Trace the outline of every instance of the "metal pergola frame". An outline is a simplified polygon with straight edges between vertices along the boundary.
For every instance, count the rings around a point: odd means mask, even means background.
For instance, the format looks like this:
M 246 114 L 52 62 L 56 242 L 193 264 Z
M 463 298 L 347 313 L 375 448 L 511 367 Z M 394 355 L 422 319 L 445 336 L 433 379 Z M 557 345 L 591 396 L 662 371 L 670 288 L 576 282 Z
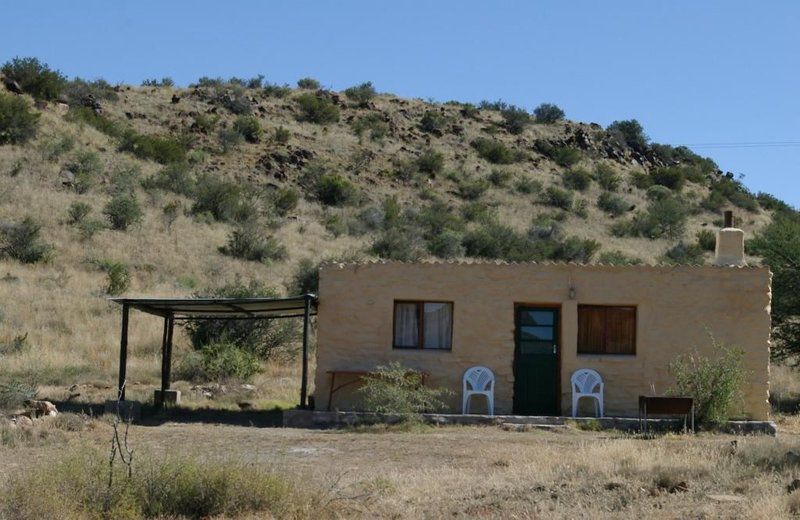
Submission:
M 130 309 L 134 309 L 164 318 L 164 326 L 162 339 L 161 402 L 156 404 L 164 406 L 163 397 L 170 388 L 170 379 L 172 360 L 172 350 L 174 326 L 176 321 L 213 320 L 262 320 L 292 318 L 303 318 L 302 361 L 302 375 L 300 395 L 300 408 L 308 407 L 308 344 L 310 317 L 317 314 L 318 297 L 314 294 L 308 293 L 302 295 L 278 298 L 110 298 L 113 302 L 121 305 L 122 311 L 120 346 L 120 359 L 118 383 L 118 399 L 125 400 L 128 348 L 128 330 Z

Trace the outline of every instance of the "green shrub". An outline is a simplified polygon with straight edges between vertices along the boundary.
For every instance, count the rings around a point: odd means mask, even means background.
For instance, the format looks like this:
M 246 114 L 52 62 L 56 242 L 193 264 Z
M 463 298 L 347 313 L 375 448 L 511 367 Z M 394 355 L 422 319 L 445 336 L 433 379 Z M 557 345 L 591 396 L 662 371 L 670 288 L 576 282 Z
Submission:
M 191 169 L 188 163 L 174 163 L 166 166 L 153 175 L 142 181 L 142 187 L 148 190 L 158 189 L 186 196 L 191 196 L 195 190 L 195 179 Z
M 17 409 L 23 406 L 25 400 L 35 399 L 39 392 L 38 386 L 34 382 L 15 379 L 7 383 L 0 383 L 0 409 L 9 410 Z
M 392 175 L 395 179 L 406 182 L 411 181 L 418 177 L 419 172 L 416 160 L 395 156 L 392 160 L 393 170 Z
M 565 115 L 564 111 L 555 104 L 546 103 L 542 103 L 534 109 L 534 115 L 537 123 L 552 123 L 564 119 Z
M 579 168 L 569 170 L 563 175 L 562 179 L 564 184 L 567 188 L 580 191 L 584 191 L 590 186 L 592 178 L 591 174 L 586 169 Z
M 645 172 L 640 170 L 634 170 L 630 175 L 630 181 L 633 186 L 639 189 L 647 189 L 653 185 L 652 177 Z
M 187 354 L 176 367 L 176 377 L 181 380 L 196 382 L 220 381 L 222 382 L 230 380 L 245 381 L 250 379 L 261 370 L 259 359 L 252 353 L 229 343 L 220 342 L 207 345 L 196 351 Z
M 286 248 L 273 237 L 268 237 L 257 222 L 247 222 L 238 225 L 229 233 L 227 244 L 219 248 L 220 252 L 225 255 L 244 260 L 266 263 L 277 260 L 282 260 L 287 256 Z
M 709 197 L 701 204 L 703 207 L 712 211 L 719 211 L 724 205 L 725 199 L 738 207 L 754 212 L 758 210 L 759 205 L 755 197 L 740 181 L 727 176 L 724 176 L 711 183 L 710 187 L 711 191 Z
M 130 129 L 122 136 L 119 148 L 122 151 L 128 152 L 142 159 L 149 159 L 163 164 L 167 164 L 177 162 L 184 162 L 186 159 L 186 150 L 184 146 L 180 141 L 168 136 L 146 135 L 138 134 Z
M 194 192 L 194 202 L 190 210 L 193 215 L 200 215 L 206 213 L 212 215 L 215 220 L 223 222 L 244 222 L 254 217 L 255 209 L 252 203 L 246 196 L 245 189 L 239 184 L 233 183 L 215 176 L 206 174 L 198 178 Z
M 480 157 L 494 164 L 510 164 L 520 160 L 520 155 L 514 151 L 505 146 L 502 142 L 495 140 L 481 137 L 476 139 L 471 142 L 471 146 L 475 148 Z
M 481 201 L 471 201 L 462 205 L 461 210 L 461 214 L 464 219 L 470 222 L 487 221 L 496 216 L 495 213 L 494 208 L 486 203 Z
M 126 128 L 122 125 L 100 114 L 98 114 L 88 107 L 78 106 L 71 106 L 67 114 L 66 119 L 73 122 L 87 124 L 106 135 L 115 138 L 120 138 L 126 133 Z
M 621 180 L 615 169 L 607 164 L 601 163 L 596 166 L 594 173 L 594 179 L 602 189 L 611 192 L 617 191 L 621 182 Z
M 425 132 L 440 136 L 441 136 L 445 128 L 449 123 L 449 118 L 440 112 L 433 110 L 427 110 L 420 120 L 420 129 Z
M 372 372 L 364 377 L 359 391 L 362 397 L 364 410 L 384 414 L 398 414 L 406 416 L 418 414 L 425 412 L 436 412 L 446 409 L 446 404 L 441 400 L 451 394 L 449 390 L 423 385 L 422 373 L 406 367 L 396 361 L 384 366 L 379 366 Z
M 309 77 L 298 79 L 297 84 L 298 88 L 312 90 L 316 90 L 320 88 L 320 84 L 319 81 Z
M 602 252 L 597 262 L 602 264 L 617 265 L 639 265 L 643 263 L 641 259 L 629 256 L 618 250 Z
M 166 231 L 170 232 L 172 227 L 174 223 L 177 219 L 182 206 L 181 201 L 173 200 L 166 203 L 162 208 L 162 218 Z
M 305 294 L 318 294 L 319 290 L 319 274 L 320 262 L 316 262 L 309 258 L 304 258 L 299 261 L 289 284 L 289 292 L 294 295 Z
M 226 85 L 213 87 L 209 97 L 213 103 L 220 105 L 236 115 L 250 115 L 252 112 L 252 103 L 250 98 L 250 94 L 242 85 L 236 84 L 228 84 Z
M 516 182 L 514 186 L 515 190 L 520 193 L 527 194 L 536 194 L 540 193 L 543 187 L 541 182 L 537 180 L 525 177 L 523 177 Z
M 289 96 L 292 92 L 292 88 L 286 84 L 282 85 L 273 84 L 269 83 L 265 83 L 262 90 L 265 96 L 269 97 L 280 98 L 284 98 Z
M 296 189 L 292 187 L 283 187 L 272 192 L 271 201 L 279 215 L 284 216 L 297 208 L 300 196 L 300 192 Z
M 49 101 L 57 99 L 67 84 L 67 80 L 59 71 L 50 69 L 48 65 L 40 62 L 36 57 L 22 58 L 17 57 L 5 63 L 0 70 L 6 80 L 15 81 L 25 93 L 29 94 L 36 99 Z
M 699 247 L 704 251 L 714 251 L 716 247 L 716 234 L 710 230 L 704 229 L 697 232 L 696 236 Z
M 789 205 L 783 201 L 772 195 L 764 192 L 758 192 L 756 195 L 756 199 L 759 205 L 766 210 L 771 211 L 786 211 L 792 209 Z
M 469 177 L 467 178 L 462 178 L 457 184 L 458 194 L 462 199 L 474 201 L 481 198 L 490 187 L 490 183 L 487 179 L 479 177 Z
M 389 125 L 381 114 L 377 113 L 371 113 L 354 120 L 351 124 L 352 129 L 357 136 L 361 139 L 365 132 L 369 131 L 369 138 L 373 141 L 381 141 L 389 133 L 390 129 Z
M 291 135 L 290 131 L 282 126 L 278 126 L 274 131 L 272 139 L 274 143 L 280 144 L 284 144 L 288 143 L 289 139 L 290 139 Z
M 185 328 L 194 349 L 198 350 L 207 345 L 218 343 L 232 344 L 237 347 L 255 355 L 260 359 L 267 359 L 280 353 L 291 352 L 295 342 L 299 337 L 297 324 L 290 320 L 201 320 L 187 323 Z M 237 279 L 233 282 L 196 293 L 195 297 L 206 298 L 234 298 L 275 297 L 279 296 L 275 290 L 255 281 L 246 284 Z
M 442 171 L 444 164 L 444 158 L 443 154 L 432 149 L 427 149 L 420 154 L 416 161 L 417 169 L 419 171 L 434 176 Z
M 225 128 L 218 130 L 217 139 L 222 148 L 222 153 L 226 154 L 233 150 L 237 149 L 244 141 L 244 138 L 241 133 L 232 128 Z
M 580 150 L 570 147 L 556 147 L 551 157 L 558 165 L 566 168 L 570 168 L 579 162 L 583 158 Z
M 507 185 L 513 176 L 512 172 L 504 169 L 493 169 L 488 178 L 492 185 L 499 187 L 503 187 Z
M 32 111 L 25 100 L 21 97 L 0 93 L 0 145 L 7 144 L 23 144 L 35 136 L 38 128 L 40 114 Z
M 4 223 L 0 225 L 0 257 L 10 258 L 23 263 L 35 263 L 49 260 L 53 255 L 53 247 L 41 241 L 40 235 L 42 226 L 30 217 L 25 217 L 22 221 L 15 223 Z
M 677 357 L 669 364 L 669 370 L 675 379 L 675 385 L 672 390 L 673 394 L 693 397 L 696 416 L 701 424 L 714 425 L 727 420 L 736 413 L 737 400 L 741 399 L 741 391 L 747 376 L 744 363 L 744 351 L 740 348 L 724 346 L 711 337 L 713 355 L 709 358 L 696 351 L 690 354 L 684 354 Z
M 125 231 L 132 225 L 140 223 L 143 218 L 143 213 L 137 199 L 134 195 L 119 194 L 111 198 L 111 200 L 104 206 L 103 213 L 107 218 L 112 229 L 117 230 Z
M 142 184 L 140 180 L 141 172 L 138 166 L 134 164 L 125 164 L 121 165 L 117 165 L 111 172 L 109 176 L 109 183 L 108 192 L 112 195 L 133 193 L 137 186 Z
M 73 173 L 74 178 L 72 186 L 75 191 L 82 194 L 87 192 L 98 183 L 98 178 L 102 172 L 102 163 L 99 157 L 95 152 L 89 151 L 83 151 L 78 153 L 69 161 L 65 165 L 65 169 Z
M 684 185 L 686 180 L 684 169 L 679 167 L 665 167 L 655 169 L 651 174 L 654 184 L 666 187 L 676 192 L 680 191 Z
M 146 86 L 153 87 L 174 87 L 174 80 L 169 77 L 165 77 L 159 80 L 155 78 L 146 79 L 141 82 L 141 86 L 146 87 Z
M 683 235 L 687 217 L 686 209 L 683 202 L 675 197 L 668 197 L 663 199 L 651 202 L 645 213 L 638 213 L 631 219 L 627 221 L 621 221 L 613 225 L 611 231 L 616 236 L 641 236 L 653 239 L 662 238 L 677 238 Z
M 343 176 L 337 173 L 323 173 L 317 180 L 314 186 L 314 192 L 318 200 L 325 205 L 339 206 L 356 203 L 359 197 L 359 193 L 355 185 Z
M 573 203 L 572 208 L 573 213 L 580 218 L 584 219 L 588 218 L 588 208 L 589 202 L 584 198 L 576 198 Z
M 371 99 L 375 97 L 376 91 L 371 82 L 366 82 L 359 85 L 348 88 L 343 92 L 347 97 L 355 102 L 362 107 L 366 107 Z
M 111 260 L 104 260 L 97 263 L 99 268 L 106 273 L 107 279 L 107 285 L 105 290 L 106 294 L 113 296 L 117 296 L 123 293 L 129 288 L 131 279 L 130 273 L 125 263 Z
M 537 248 L 537 244 L 524 235 L 519 233 L 507 226 L 491 221 L 483 224 L 466 233 L 463 240 L 463 244 L 467 256 L 491 259 L 500 259 L 508 261 L 526 261 L 543 259 L 545 255 L 541 250 Z
M 529 113 L 522 108 L 511 105 L 502 109 L 500 113 L 504 120 L 504 127 L 511 133 L 517 135 L 521 134 L 532 121 Z
M 191 128 L 204 134 L 211 134 L 216 127 L 220 119 L 218 115 L 213 115 L 198 113 L 193 116 L 193 121 Z
M 72 225 L 78 225 L 82 223 L 91 212 L 92 208 L 89 204 L 82 202 L 78 202 L 76 201 L 71 204 L 68 210 L 68 223 Z
M 646 195 L 647 198 L 653 201 L 656 201 L 671 197 L 674 195 L 671 189 L 665 186 L 661 185 L 654 185 L 647 188 Z
M 465 250 L 462 244 L 463 236 L 460 232 L 448 229 L 433 237 L 429 240 L 427 245 L 429 253 L 439 258 L 447 259 L 464 256 Z
M 702 247 L 698 244 L 688 244 L 681 241 L 665 251 L 662 260 L 663 262 L 675 265 L 701 265 L 704 261 Z
M 643 128 L 639 122 L 635 119 L 630 120 L 614 121 L 607 128 L 608 133 L 613 137 L 617 138 L 620 143 L 625 144 L 637 151 L 644 151 L 647 147 L 649 139 L 645 133 Z
M 415 222 L 410 223 L 423 231 L 425 238 L 432 239 L 448 230 L 461 231 L 464 227 L 464 223 L 457 213 L 453 211 L 453 208 L 445 202 L 440 200 L 434 200 L 431 204 L 421 209 L 416 216 Z M 394 225 L 400 225 L 401 217 L 396 217 Z
M 625 213 L 628 209 L 630 205 L 620 196 L 615 194 L 603 191 L 599 196 L 597 202 L 597 207 L 612 216 L 619 216 Z
M 300 110 L 299 120 L 323 125 L 338 122 L 340 117 L 339 109 L 333 103 L 330 99 L 311 93 L 305 93 L 298 96 L 295 100 Z
M 84 106 L 90 99 L 99 100 L 116 101 L 119 97 L 113 86 L 103 79 L 99 79 L 92 81 L 88 81 L 77 77 L 67 83 L 64 92 L 70 106 Z
M 544 191 L 542 202 L 547 205 L 559 208 L 565 210 L 569 210 L 572 205 L 573 198 L 571 193 L 555 186 L 550 186 Z
M 393 227 L 381 232 L 373 242 L 370 248 L 370 252 L 381 258 L 400 261 L 417 261 L 423 256 L 422 241 L 412 230 Z
M 258 143 L 262 136 L 263 131 L 257 117 L 251 116 L 238 116 L 233 125 L 234 130 L 240 134 L 248 143 Z
M 107 224 L 103 221 L 95 219 L 86 219 L 77 225 L 80 235 L 82 240 L 88 240 L 92 238 L 96 233 L 102 230 L 107 229 Z

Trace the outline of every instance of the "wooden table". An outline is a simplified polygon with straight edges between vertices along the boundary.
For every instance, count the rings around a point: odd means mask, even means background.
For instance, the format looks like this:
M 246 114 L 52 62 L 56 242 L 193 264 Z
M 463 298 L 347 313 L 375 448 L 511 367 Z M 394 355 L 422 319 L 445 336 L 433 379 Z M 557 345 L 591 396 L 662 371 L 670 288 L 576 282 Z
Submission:
M 647 432 L 648 427 L 647 420 L 649 414 L 684 415 L 684 431 L 686 431 L 687 425 L 687 419 L 691 416 L 691 430 L 695 432 L 694 415 L 694 405 L 693 398 L 682 396 L 655 396 L 639 395 L 639 421 L 640 431 Z
M 372 371 L 360 370 L 330 370 L 326 372 L 331 375 L 331 379 L 327 411 L 331 411 L 332 399 L 334 393 L 343 388 L 359 382 L 363 377 L 372 373 Z M 345 376 L 354 376 L 352 380 L 342 383 L 338 386 L 335 386 L 336 375 Z M 428 373 L 420 372 L 421 376 L 421 381 L 424 386 L 425 383 L 425 379 Z

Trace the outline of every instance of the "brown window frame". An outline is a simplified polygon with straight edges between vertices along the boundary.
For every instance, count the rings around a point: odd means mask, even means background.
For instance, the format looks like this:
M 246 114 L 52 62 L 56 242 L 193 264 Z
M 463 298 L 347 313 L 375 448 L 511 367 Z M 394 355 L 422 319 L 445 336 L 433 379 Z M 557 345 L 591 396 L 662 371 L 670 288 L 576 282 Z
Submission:
M 453 338 L 454 305 L 453 301 L 437 300 L 394 300 L 393 307 L 392 348 L 402 350 L 446 351 L 447 352 L 452 351 Z M 424 304 L 433 303 L 446 304 L 450 305 L 450 335 L 448 348 L 424 348 Z M 417 308 L 418 331 L 417 346 L 403 346 L 395 344 L 397 320 L 396 319 L 397 313 L 396 309 L 398 304 L 415 304 Z
M 577 355 L 582 356 L 637 356 L 637 350 L 638 308 L 636 305 L 608 305 L 586 304 L 580 304 L 577 309 L 578 315 L 578 332 L 577 330 L 578 339 L 576 347 Z M 633 309 L 633 325 L 632 352 L 607 352 L 608 316 L 605 312 L 603 326 L 603 352 L 589 352 L 581 351 L 580 334 L 580 317 L 581 309 Z

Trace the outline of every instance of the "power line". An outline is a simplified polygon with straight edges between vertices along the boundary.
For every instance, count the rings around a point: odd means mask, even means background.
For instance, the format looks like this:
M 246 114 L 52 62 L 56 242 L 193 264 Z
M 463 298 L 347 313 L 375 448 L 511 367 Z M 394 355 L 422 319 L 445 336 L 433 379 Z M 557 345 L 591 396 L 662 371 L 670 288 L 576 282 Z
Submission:
M 800 141 L 763 141 L 759 142 L 719 142 L 683 144 L 677 146 L 682 146 L 694 148 L 748 148 L 771 147 L 800 147 Z

